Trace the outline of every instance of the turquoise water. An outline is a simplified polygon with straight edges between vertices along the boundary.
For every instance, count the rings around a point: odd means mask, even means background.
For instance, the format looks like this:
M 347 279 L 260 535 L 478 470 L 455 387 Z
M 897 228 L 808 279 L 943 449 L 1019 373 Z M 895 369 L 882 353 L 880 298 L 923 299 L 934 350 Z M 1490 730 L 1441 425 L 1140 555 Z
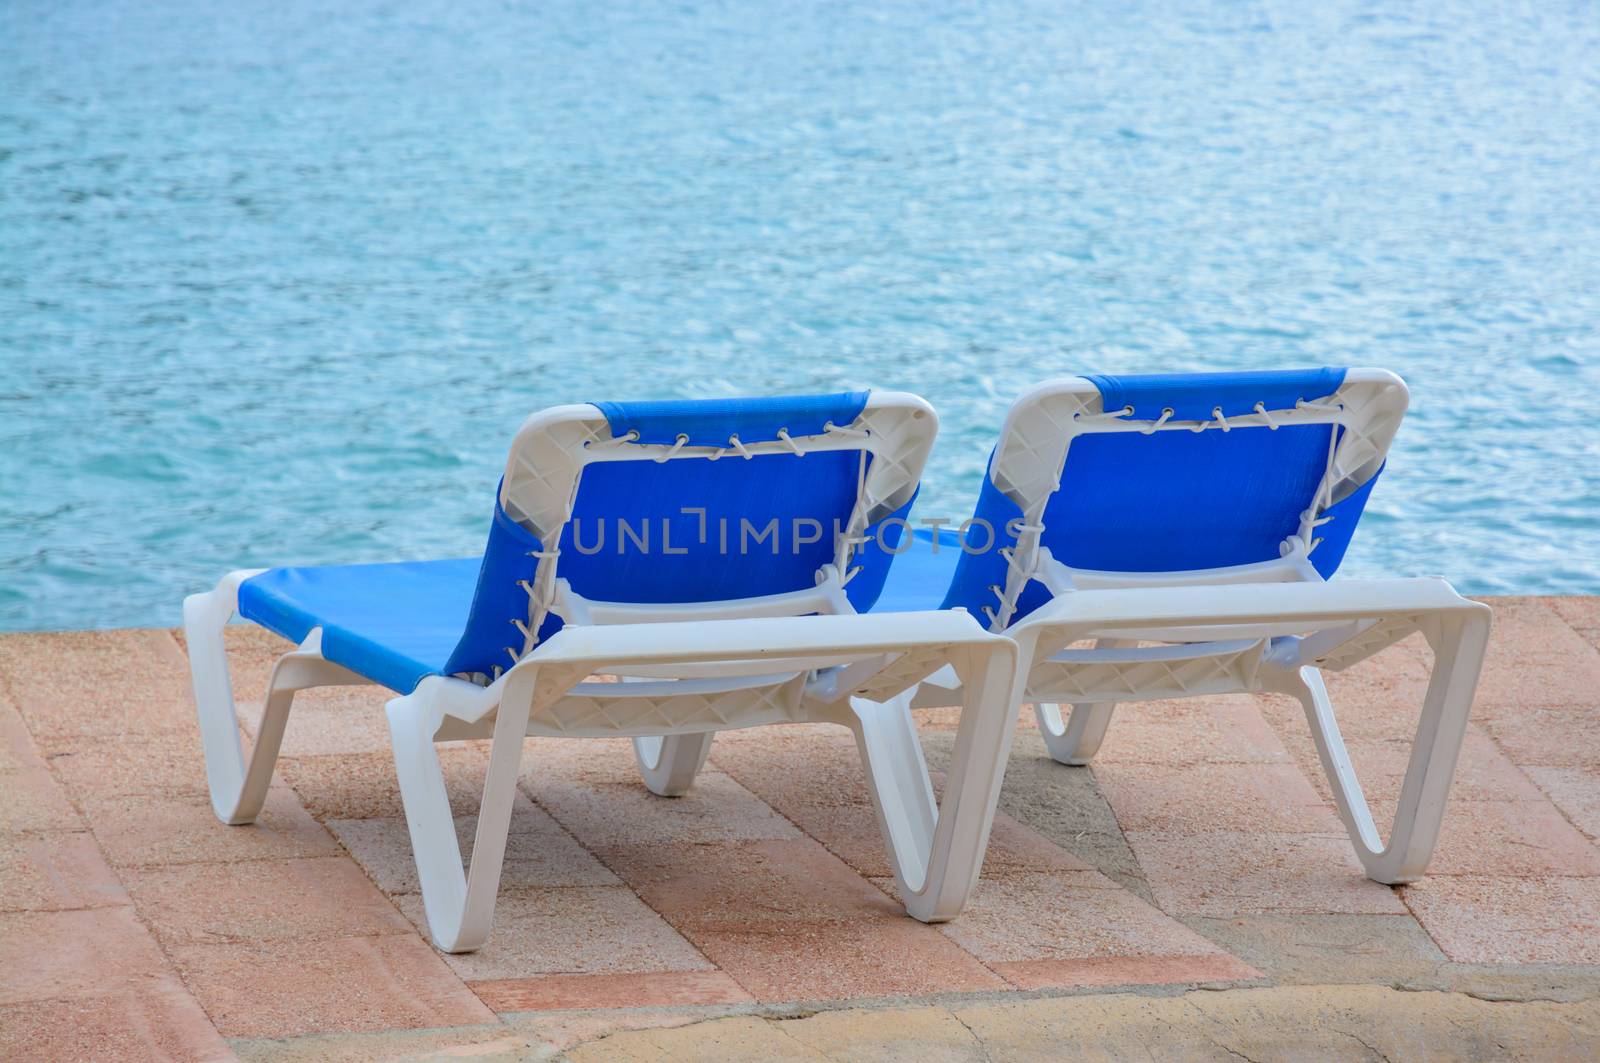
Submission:
M 1344 572 L 1445 575 L 1472 592 L 1600 592 L 1600 176 L 1600 11 L 1594 4 L 1392 3 L 605 3 L 9 2 L 0 6 L 0 628 L 175 624 L 181 598 L 233 566 L 464 555 L 480 546 L 507 440 L 527 412 L 563 400 L 891 387 L 924 393 L 944 418 L 919 513 L 962 516 L 1009 399 L 1039 378 L 1074 372 L 1370 363 L 1396 369 L 1412 384 L 1414 407 Z

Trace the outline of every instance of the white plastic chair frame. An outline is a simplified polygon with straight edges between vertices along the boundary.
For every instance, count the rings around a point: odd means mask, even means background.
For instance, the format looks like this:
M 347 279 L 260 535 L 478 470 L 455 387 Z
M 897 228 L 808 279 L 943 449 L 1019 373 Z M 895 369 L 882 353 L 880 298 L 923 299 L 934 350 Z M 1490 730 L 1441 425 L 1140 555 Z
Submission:
M 541 554 L 521 648 L 507 647 L 514 662 L 493 677 L 432 676 L 386 705 L 397 770 L 432 940 L 444 951 L 472 951 L 488 937 L 523 745 L 526 736 L 630 736 L 648 786 L 659 794 L 681 793 L 693 779 L 717 730 L 785 722 L 833 722 L 854 733 L 907 913 L 924 921 L 942 921 L 959 913 L 977 881 L 1015 720 L 1016 645 L 956 611 L 854 616 L 842 591 L 863 529 L 904 502 L 914 490 L 937 427 L 932 409 L 912 395 L 876 392 L 855 424 L 811 437 L 783 437 L 775 446 L 798 452 L 865 446 L 874 455 L 848 528 L 813 590 L 757 598 L 676 606 L 587 601 L 557 576 L 557 552 Z M 185 599 L 185 624 L 214 810 L 225 823 L 250 823 L 261 810 L 295 690 L 367 680 L 321 657 L 318 629 L 279 661 L 271 676 L 254 750 L 245 760 L 229 680 L 222 628 L 236 611 L 238 587 L 257 570 L 231 573 L 212 591 Z M 584 463 L 597 460 L 672 460 L 709 455 L 681 440 L 671 448 L 615 440 L 593 406 L 567 406 L 530 417 L 513 444 L 501 499 L 506 511 L 549 543 L 559 542 Z M 942 805 L 936 803 L 909 707 L 912 691 L 929 674 L 953 669 L 965 693 L 954 761 Z M 485 737 L 493 739 L 471 863 L 464 867 L 434 742 Z M 532 635 L 549 608 L 567 623 L 554 637 L 536 645 Z M 719 454 L 772 451 L 775 444 L 734 442 Z
M 1376 476 L 1407 405 L 1407 392 L 1399 378 L 1381 369 L 1354 369 L 1334 396 L 1293 409 L 1179 422 L 1167 410 L 1155 421 L 1132 421 L 1128 411 L 1104 411 L 1095 385 L 1079 377 L 1050 382 L 1021 396 L 1007 417 L 991 471 L 994 481 L 1023 511 L 1021 534 L 989 619 L 1020 645 L 1022 699 L 1034 701 L 1039 728 L 1052 759 L 1067 765 L 1086 765 L 1099 749 L 1117 703 L 1266 690 L 1292 695 L 1302 704 L 1341 817 L 1367 875 L 1385 884 L 1409 883 L 1422 875 L 1434 849 L 1485 651 L 1490 619 L 1488 607 L 1462 598 L 1443 580 L 1324 581 L 1309 561 L 1326 510 Z M 1045 504 L 1057 488 L 1073 438 L 1093 432 L 1269 430 L 1293 424 L 1338 424 L 1344 427 L 1312 504 L 1275 561 L 1217 569 L 1158 573 L 1092 571 L 1067 567 L 1040 545 Z M 1420 630 L 1435 658 L 1397 811 L 1386 842 L 1378 832 L 1344 743 L 1320 669 L 1343 670 Z M 1049 604 L 1008 628 L 1018 598 L 1029 579 L 1039 579 L 1055 596 Z M 950 687 L 947 675 L 922 685 L 914 704 L 940 705 Z

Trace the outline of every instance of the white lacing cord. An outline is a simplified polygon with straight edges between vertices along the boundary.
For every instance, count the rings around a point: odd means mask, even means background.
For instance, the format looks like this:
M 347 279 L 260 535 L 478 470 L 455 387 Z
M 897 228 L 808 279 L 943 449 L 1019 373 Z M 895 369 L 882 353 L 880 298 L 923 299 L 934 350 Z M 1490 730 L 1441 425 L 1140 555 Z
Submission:
M 1339 435 L 1336 425 L 1329 425 L 1329 440 L 1324 473 L 1310 507 L 1301 513 L 1301 527 L 1294 537 L 1285 541 L 1279 552 L 1286 555 L 1293 550 L 1293 543 L 1297 540 L 1304 544 L 1304 555 L 1308 557 L 1323 542 L 1323 538 L 1313 536 L 1314 530 L 1333 521 L 1333 517 L 1325 515 L 1327 509 L 1331 507 L 1334 484 L 1335 460 L 1338 447 Z M 1321 412 L 1344 413 L 1344 405 L 1309 402 L 1300 398 L 1296 403 L 1295 409 L 1309 409 Z
M 1044 525 L 1040 523 L 1018 525 L 1016 547 L 1002 547 L 999 552 L 1007 565 L 1006 585 L 991 584 L 986 588 L 998 598 L 998 608 L 984 606 L 981 611 L 987 616 L 992 629 L 1001 628 L 1010 618 L 1029 576 L 1023 569 L 1021 558 L 1021 548 L 1027 536 L 1043 534 Z M 1016 595 L 1008 595 L 1007 589 L 1014 583 L 1016 587 Z
M 658 463 L 663 463 L 673 458 L 689 441 L 689 436 L 683 433 L 679 433 L 671 447 L 665 453 L 655 456 L 652 460 Z
M 1141 430 L 1142 434 L 1148 435 L 1152 434 L 1162 427 L 1165 423 L 1173 417 L 1175 412 L 1172 407 L 1167 407 L 1162 410 L 1160 417 L 1154 422 L 1147 427 Z
M 1258 401 L 1254 406 L 1254 410 L 1260 417 L 1265 425 L 1269 430 L 1276 431 L 1281 426 L 1272 417 L 1262 401 Z
M 781 427 L 776 434 L 778 439 L 784 442 L 796 456 L 804 456 L 805 452 L 795 441 L 789 434 L 787 427 Z

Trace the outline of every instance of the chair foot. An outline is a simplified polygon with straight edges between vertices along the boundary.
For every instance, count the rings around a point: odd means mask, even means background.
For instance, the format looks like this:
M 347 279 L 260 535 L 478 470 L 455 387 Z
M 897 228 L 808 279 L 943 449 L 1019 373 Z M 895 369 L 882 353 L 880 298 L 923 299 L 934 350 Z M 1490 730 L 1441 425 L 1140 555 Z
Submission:
M 634 752 L 645 785 L 654 794 L 665 797 L 681 796 L 688 791 L 706 761 L 714 735 L 711 731 L 706 733 L 637 738 L 633 739 Z
M 1070 714 L 1064 720 L 1060 704 L 1040 702 L 1036 704 L 1035 711 L 1039 729 L 1047 750 L 1054 761 L 1067 766 L 1083 766 L 1088 764 L 1099 750 L 1108 729 L 1115 706 L 1115 702 L 1072 705 Z

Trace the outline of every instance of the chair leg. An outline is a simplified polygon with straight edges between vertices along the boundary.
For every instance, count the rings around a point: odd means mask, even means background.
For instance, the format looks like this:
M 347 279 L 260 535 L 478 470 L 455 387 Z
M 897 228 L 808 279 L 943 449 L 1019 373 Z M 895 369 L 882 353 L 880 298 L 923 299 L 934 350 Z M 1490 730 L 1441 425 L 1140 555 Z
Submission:
M 264 803 L 295 690 L 281 688 L 282 661 L 275 667 L 266 695 L 261 722 L 249 761 L 245 760 L 232 692 L 223 629 L 235 611 L 240 573 L 225 578 L 215 590 L 185 598 L 183 612 L 191 675 L 213 809 L 220 820 L 233 825 L 253 823 Z
M 1116 702 L 1074 704 L 1069 715 L 1064 720 L 1061 704 L 1040 702 L 1035 705 L 1036 719 L 1047 750 L 1056 762 L 1070 766 L 1086 766 L 1098 751 L 1106 734 Z M 1136 639 L 1103 638 L 1096 641 L 1095 648 L 1115 648 L 1136 645 Z
M 924 887 L 938 813 L 938 809 L 922 748 L 910 710 L 911 691 L 882 703 L 856 697 L 850 699 L 850 720 L 895 878 L 903 895 L 912 895 Z
M 1428 618 L 1422 628 L 1436 656 L 1393 823 L 1386 844 L 1378 832 L 1337 723 L 1327 689 L 1317 668 L 1303 667 L 1281 677 L 1281 690 L 1300 699 L 1339 813 L 1368 877 L 1386 884 L 1405 884 L 1423 876 L 1438 838 L 1486 647 L 1489 621 L 1487 610 L 1451 613 Z
M 999 797 L 1000 786 L 1015 729 L 1018 694 L 1015 645 L 974 650 L 974 665 L 964 684 L 964 705 L 942 802 L 936 805 L 921 746 L 910 711 L 911 692 L 882 704 L 852 697 L 850 726 L 854 731 L 899 890 L 909 915 L 924 922 L 942 922 L 955 917 L 967 903 L 977 881 Z
M 398 779 L 430 932 L 436 946 L 447 953 L 471 952 L 481 946 L 489 935 L 508 833 L 529 712 L 526 700 L 517 705 L 501 704 L 497 713 L 470 867 L 465 870 L 447 792 L 433 739 L 444 720 L 436 688 L 441 679 L 429 678 L 412 694 L 391 700 L 386 707 Z
M 706 733 L 634 738 L 633 743 L 636 760 L 646 786 L 652 793 L 665 797 L 682 796 L 690 787 L 706 761 L 714 735 L 713 731 Z

